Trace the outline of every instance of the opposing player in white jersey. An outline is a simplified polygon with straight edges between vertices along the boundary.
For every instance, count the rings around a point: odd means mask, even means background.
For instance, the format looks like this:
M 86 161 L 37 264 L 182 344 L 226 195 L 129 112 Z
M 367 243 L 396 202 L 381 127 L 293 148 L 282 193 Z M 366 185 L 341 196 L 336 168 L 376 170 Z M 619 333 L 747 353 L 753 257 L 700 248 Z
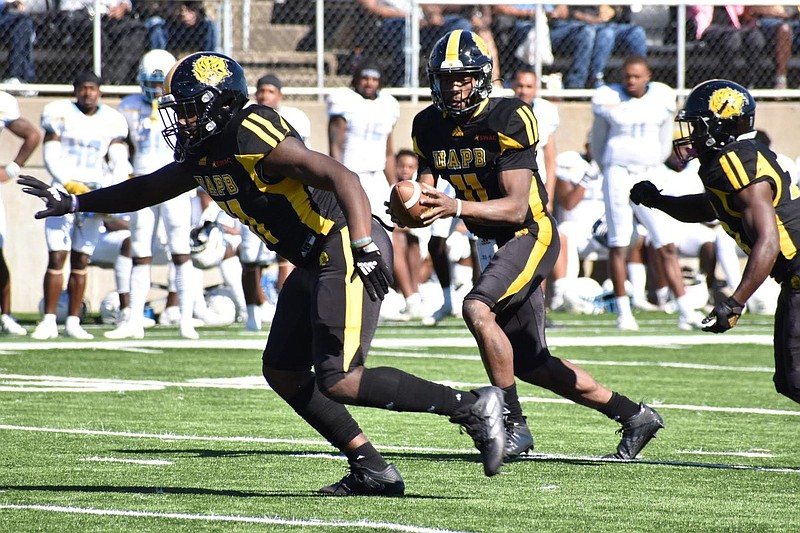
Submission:
M 358 174 L 362 185 L 370 201 L 373 215 L 383 221 L 385 226 L 391 227 L 392 223 L 383 204 L 388 199 L 390 188 L 396 179 L 392 131 L 399 118 L 399 104 L 395 98 L 381 89 L 381 69 L 376 63 L 366 60 L 357 68 L 352 81 L 352 88 L 344 89 L 331 93 L 328 97 L 329 133 L 330 155 L 351 170 Z
M 175 271 L 175 282 L 183 316 L 189 318 L 180 322 L 180 334 L 185 338 L 199 338 L 191 322 L 193 303 L 191 293 L 188 289 L 186 271 L 189 267 L 190 193 L 184 193 L 168 201 L 131 214 L 131 241 L 133 262 L 129 316 L 115 329 L 105 333 L 106 337 L 111 339 L 142 338 L 144 334 L 144 310 L 151 283 L 151 267 L 153 260 L 153 245 L 157 240 L 157 230 L 159 223 L 163 223 Z M 162 136 L 163 125 L 158 113 L 157 98 L 161 95 L 165 76 L 175 62 L 174 56 L 165 50 L 153 49 L 141 58 L 138 77 L 142 93 L 126 96 L 118 106 L 128 125 L 131 144 L 134 148 L 133 161 L 133 178 L 148 174 L 173 161 L 173 153 Z
M 676 299 L 680 315 L 678 325 L 682 329 L 699 329 L 702 316 L 691 308 L 685 298 L 685 289 L 675 244 L 675 236 L 670 234 L 665 217 L 659 212 L 640 205 L 634 206 L 629 200 L 629 193 L 634 184 L 651 178 L 651 173 L 660 172 L 672 149 L 673 118 L 676 111 L 676 93 L 664 84 L 651 81 L 651 72 L 646 59 L 640 56 L 630 56 L 624 63 L 622 69 L 622 83 L 605 86 L 598 89 L 592 101 L 594 118 L 591 136 L 591 154 L 599 162 L 604 179 L 604 195 L 608 228 L 609 266 L 618 312 L 617 328 L 624 330 L 638 330 L 638 325 L 631 311 L 631 303 L 625 289 L 626 269 L 626 254 L 634 229 L 634 215 L 647 228 L 651 241 L 658 253 L 658 258 L 663 264 L 667 283 Z
M 127 179 L 131 171 L 126 141 L 128 130 L 124 117 L 112 107 L 101 103 L 101 79 L 92 72 L 83 72 L 74 79 L 75 101 L 65 99 L 52 102 L 44 107 L 40 122 L 45 132 L 43 151 L 45 166 L 53 178 L 53 185 L 72 194 L 79 194 Z M 80 326 L 80 311 L 86 284 L 87 265 L 96 245 L 100 228 L 103 223 L 102 217 L 84 213 L 49 218 L 45 223 L 45 235 L 49 253 L 47 269 L 44 280 L 44 316 L 31 336 L 37 340 L 57 338 L 56 310 L 63 283 L 63 271 L 68 253 L 70 256 L 70 272 L 68 284 L 69 306 L 64 333 L 69 337 L 84 339 L 94 338 Z
M 0 183 L 6 183 L 20 173 L 20 167 L 24 165 L 41 140 L 41 135 L 38 129 L 29 121 L 21 116 L 19 105 L 15 97 L 5 92 L 0 91 L 0 131 L 6 129 L 23 141 L 18 150 L 14 159 L 4 166 L 0 166 Z M 0 333 L 18 336 L 25 336 L 28 332 L 15 321 L 11 314 L 11 283 L 9 271 L 3 252 L 7 230 L 4 204 L 0 197 Z
M 533 108 L 539 133 L 539 142 L 537 146 L 537 164 L 540 176 L 545 182 L 545 187 L 548 194 L 548 202 L 547 207 L 550 212 L 554 213 L 554 204 L 556 181 L 556 156 L 558 152 L 555 141 L 554 134 L 560 124 L 560 119 L 556 105 L 538 95 L 538 80 L 535 72 L 528 69 L 521 69 L 516 71 L 512 86 L 516 97 L 530 104 Z

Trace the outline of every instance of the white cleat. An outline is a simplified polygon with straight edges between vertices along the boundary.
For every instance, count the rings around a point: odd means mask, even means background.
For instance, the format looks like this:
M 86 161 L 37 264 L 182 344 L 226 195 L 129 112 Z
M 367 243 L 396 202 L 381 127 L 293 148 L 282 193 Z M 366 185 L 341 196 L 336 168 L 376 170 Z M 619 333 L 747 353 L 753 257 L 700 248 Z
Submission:
M 453 315 L 453 311 L 452 306 L 443 305 L 443 306 L 433 313 L 433 315 L 422 318 L 422 324 L 425 326 L 434 326 L 441 322 L 446 318 Z
M 158 321 L 159 325 L 166 326 L 174 326 L 179 324 L 181 316 L 180 310 L 178 306 L 171 306 L 166 308 L 160 316 Z
M 140 324 L 139 326 L 135 325 L 130 322 L 124 322 L 114 329 L 104 333 L 105 338 L 114 340 L 129 339 L 144 339 L 144 329 Z
M 75 322 L 71 323 L 68 320 L 65 326 L 65 336 L 81 340 L 90 340 L 94 338 L 94 336 L 86 331 L 84 329 L 79 323 Z
M 0 318 L 0 333 L 5 333 L 9 335 L 16 336 L 27 336 L 27 330 L 20 325 L 9 315 L 3 314 Z
M 180 323 L 179 328 L 180 332 L 180 336 L 185 339 L 196 340 L 200 338 L 193 324 L 189 321 L 185 321 Z
M 619 316 L 617 320 L 617 329 L 623 331 L 639 331 L 639 326 L 635 319 L 631 314 L 627 316 Z
M 704 326 L 702 323 L 702 321 L 705 317 L 698 312 L 693 312 L 688 315 L 679 317 L 678 324 L 678 329 L 685 331 L 698 330 L 702 329 Z
M 36 340 L 45 340 L 56 339 L 59 335 L 57 322 L 43 321 L 38 323 L 31 337 Z

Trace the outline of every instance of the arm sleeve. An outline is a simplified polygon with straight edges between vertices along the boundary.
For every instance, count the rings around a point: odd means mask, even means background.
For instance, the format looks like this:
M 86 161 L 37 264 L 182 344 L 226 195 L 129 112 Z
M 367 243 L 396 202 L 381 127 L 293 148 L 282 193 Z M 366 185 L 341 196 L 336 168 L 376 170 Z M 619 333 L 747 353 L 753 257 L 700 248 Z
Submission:
M 197 187 L 197 184 L 189 173 L 184 172 L 178 163 L 172 163 L 150 174 L 127 180 L 114 186 L 102 188 L 79 196 L 79 210 L 84 212 L 107 213 L 122 213 L 133 212 L 168 200 Z

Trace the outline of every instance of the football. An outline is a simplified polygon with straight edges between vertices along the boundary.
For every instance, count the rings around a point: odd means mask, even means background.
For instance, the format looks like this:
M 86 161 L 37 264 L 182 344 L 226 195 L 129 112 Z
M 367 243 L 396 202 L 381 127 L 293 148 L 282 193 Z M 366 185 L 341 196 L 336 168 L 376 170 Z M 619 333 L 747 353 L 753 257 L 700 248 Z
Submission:
M 393 217 L 402 225 L 409 228 L 416 228 L 423 227 L 424 223 L 419 218 L 428 208 L 418 204 L 422 194 L 422 188 L 419 182 L 412 180 L 404 180 L 396 183 L 391 189 L 389 201 L 389 206 Z

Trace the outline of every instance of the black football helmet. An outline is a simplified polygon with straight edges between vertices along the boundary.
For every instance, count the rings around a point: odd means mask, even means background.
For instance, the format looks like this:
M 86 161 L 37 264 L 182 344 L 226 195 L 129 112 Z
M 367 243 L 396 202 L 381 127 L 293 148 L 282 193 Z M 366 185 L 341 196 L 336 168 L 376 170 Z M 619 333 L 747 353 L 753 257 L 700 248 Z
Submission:
M 174 150 L 176 161 L 181 162 L 190 154 L 195 153 L 207 139 L 221 132 L 224 127 L 234 114 L 244 107 L 248 99 L 248 90 L 243 69 L 236 61 L 225 55 L 214 52 L 198 52 L 180 59 L 167 74 L 164 84 L 164 95 L 159 98 L 159 110 L 165 126 L 163 134 L 167 142 Z
M 429 58 L 427 73 L 430 81 L 433 104 L 445 114 L 456 119 L 469 117 L 476 107 L 489 96 L 492 89 L 492 78 L 493 60 L 489 55 L 487 46 L 484 40 L 473 31 L 455 30 L 446 34 L 434 45 Z M 471 91 L 467 98 L 467 104 L 464 108 L 453 106 L 451 97 L 453 91 L 449 88 L 443 88 L 441 82 L 442 74 L 468 74 L 475 78 Z
M 715 79 L 698 84 L 689 94 L 683 109 L 679 111 L 676 119 L 682 135 L 673 141 L 674 153 L 684 164 L 705 152 L 712 150 L 719 150 L 734 140 L 741 134 L 752 130 L 754 126 L 756 104 L 750 92 L 740 85 L 727 80 Z

